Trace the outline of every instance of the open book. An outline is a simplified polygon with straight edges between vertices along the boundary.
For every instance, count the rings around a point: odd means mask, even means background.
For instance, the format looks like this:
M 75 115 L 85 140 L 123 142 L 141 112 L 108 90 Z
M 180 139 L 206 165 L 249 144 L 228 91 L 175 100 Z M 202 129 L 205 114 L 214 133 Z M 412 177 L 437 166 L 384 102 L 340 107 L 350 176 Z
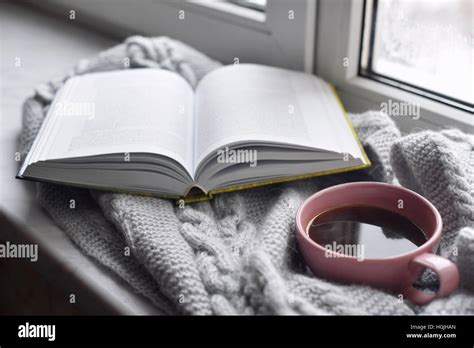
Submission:
M 38 135 L 18 175 L 19 178 L 108 190 L 148 194 L 171 198 L 198 197 L 255 186 L 368 167 L 370 163 L 332 87 L 322 80 L 310 74 L 270 67 L 248 64 L 220 67 L 204 77 L 194 89 L 185 79 L 172 71 L 153 69 L 140 69 L 90 74 L 69 79 L 57 94 Z

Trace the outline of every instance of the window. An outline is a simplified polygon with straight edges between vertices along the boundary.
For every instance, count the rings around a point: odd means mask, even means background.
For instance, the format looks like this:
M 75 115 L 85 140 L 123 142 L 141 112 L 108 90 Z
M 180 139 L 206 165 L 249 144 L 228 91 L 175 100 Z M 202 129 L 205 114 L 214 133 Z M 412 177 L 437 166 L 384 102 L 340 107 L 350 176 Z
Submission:
M 472 34 L 473 18 L 473 2 L 469 0 L 433 1 L 429 0 L 366 0 L 365 5 L 363 48 L 360 63 L 360 74 L 456 107 L 472 111 L 474 106 L 473 75 L 473 42 Z
M 472 18 L 473 4 L 472 0 L 326 0 L 318 0 L 317 35 L 315 58 L 316 74 L 334 84 L 347 110 L 356 113 L 368 110 L 381 110 L 381 105 L 391 102 L 415 104 L 419 109 L 419 118 L 392 117 L 403 132 L 409 132 L 415 129 L 438 129 L 453 126 L 469 133 L 474 133 L 474 119 L 472 111 L 473 94 L 472 28 Z

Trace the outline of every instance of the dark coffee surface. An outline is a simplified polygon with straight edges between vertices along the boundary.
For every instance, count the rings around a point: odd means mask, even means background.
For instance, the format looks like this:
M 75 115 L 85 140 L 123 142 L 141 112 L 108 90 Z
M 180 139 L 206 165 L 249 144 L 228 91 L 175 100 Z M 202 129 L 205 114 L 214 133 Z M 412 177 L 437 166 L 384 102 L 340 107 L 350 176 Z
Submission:
M 318 244 L 329 249 L 356 257 L 362 255 L 353 255 L 354 249 L 363 254 L 363 258 L 381 258 L 399 255 L 415 249 L 426 242 L 426 238 L 422 230 L 411 221 L 398 213 L 375 207 L 356 205 L 329 210 L 315 217 L 311 222 L 308 228 L 309 237 Z

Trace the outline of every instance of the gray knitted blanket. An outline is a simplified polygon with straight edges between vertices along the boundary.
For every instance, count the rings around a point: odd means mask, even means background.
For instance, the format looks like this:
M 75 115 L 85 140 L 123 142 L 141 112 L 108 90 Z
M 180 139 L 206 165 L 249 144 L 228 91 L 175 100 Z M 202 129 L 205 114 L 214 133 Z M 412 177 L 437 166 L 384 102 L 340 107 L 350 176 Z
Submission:
M 55 221 L 83 252 L 114 272 L 166 313 L 179 314 L 367 314 L 375 315 L 411 314 L 474 314 L 474 137 L 455 130 L 445 130 L 440 132 L 424 131 L 402 137 L 390 118 L 380 112 L 369 112 L 362 114 L 350 115 L 356 130 L 373 164 L 370 170 L 341 174 L 219 195 L 210 201 L 178 207 L 171 201 L 149 197 L 92 191 L 46 184 L 38 184 L 39 202 Z M 343 285 L 317 278 L 309 272 L 297 250 L 294 235 L 295 212 L 305 198 L 324 187 L 354 180 L 374 180 L 398 183 L 419 192 L 431 201 L 440 211 L 445 225 L 439 252 L 457 263 L 461 274 L 461 287 L 447 298 L 436 300 L 424 307 L 418 307 L 380 290 L 360 285 Z M 164 37 L 154 38 L 133 37 L 91 59 L 82 61 L 64 78 L 39 86 L 34 96 L 25 101 L 23 113 L 22 152 L 27 154 L 56 92 L 69 76 L 99 71 L 135 68 L 168 69 L 181 74 L 193 86 L 207 73 L 221 65 L 184 44 Z M 436 286 L 436 277 L 427 273 L 419 285 L 426 288 Z M 70 199 L 77 201 L 75 209 L 68 208 Z

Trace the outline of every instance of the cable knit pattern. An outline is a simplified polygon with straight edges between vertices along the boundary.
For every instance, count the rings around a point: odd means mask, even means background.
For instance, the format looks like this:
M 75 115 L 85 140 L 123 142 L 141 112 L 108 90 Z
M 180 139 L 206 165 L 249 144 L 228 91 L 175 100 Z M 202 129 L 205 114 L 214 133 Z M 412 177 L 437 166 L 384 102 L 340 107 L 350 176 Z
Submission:
M 38 184 L 38 191 L 39 202 L 50 214 L 55 221 L 85 253 L 110 269 L 121 277 L 137 291 L 144 294 L 160 309 L 166 313 L 173 314 L 174 310 L 169 299 L 164 296 L 153 278 L 133 255 L 128 252 L 126 243 L 115 230 L 112 225 L 105 220 L 98 206 L 94 202 L 86 190 L 60 187 L 53 185 Z
M 474 309 L 474 258 L 474 232 L 472 226 L 474 165 L 472 137 L 458 131 L 424 132 L 402 137 L 389 116 L 376 112 L 350 116 L 362 142 L 374 166 L 369 170 L 328 176 L 219 195 L 211 201 L 198 203 L 179 208 L 172 201 L 156 198 L 76 189 L 47 184 L 38 184 L 39 202 L 82 251 L 114 272 L 166 313 L 175 314 L 238 314 L 319 315 L 324 314 L 403 315 L 421 312 L 425 314 L 472 314 Z M 295 212 L 306 197 L 323 188 L 343 182 L 366 180 L 396 182 L 421 192 L 439 208 L 445 222 L 441 252 L 457 260 L 461 274 L 462 288 L 448 298 L 436 300 L 424 307 L 415 307 L 384 291 L 361 285 L 344 285 L 317 278 L 310 273 L 298 251 L 294 233 Z M 100 71 L 139 68 L 168 69 L 181 75 L 194 87 L 204 75 L 221 65 L 185 44 L 163 37 L 155 38 L 131 37 L 122 44 L 105 51 L 93 58 L 81 61 L 63 78 L 38 86 L 33 97 L 25 101 L 23 112 L 23 130 L 20 140 L 23 155 L 28 152 L 56 92 L 70 76 Z M 69 205 L 72 198 L 76 204 L 73 210 Z M 129 248 L 131 254 L 124 253 Z
M 460 280 L 463 287 L 471 291 L 474 291 L 474 251 L 474 228 L 464 227 L 458 234 L 455 244 L 458 250 L 456 259 L 460 270 Z
M 453 248 L 457 232 L 464 226 L 474 226 L 474 137 L 462 133 L 458 130 L 445 130 L 438 133 L 426 131 L 409 135 L 394 142 L 391 153 L 392 164 L 396 171 L 401 184 L 418 192 L 430 200 L 440 211 L 445 225 L 440 246 L 442 256 L 453 257 L 454 252 Z
M 400 132 L 396 127 L 393 121 L 388 117 L 379 117 L 379 113 L 375 112 L 369 112 L 364 114 L 354 115 L 351 118 L 353 125 L 356 129 L 364 147 L 372 163 L 371 174 L 374 179 L 378 181 L 389 182 L 393 182 L 394 176 L 392 168 L 390 164 L 390 148 L 393 142 L 400 137 Z
M 133 253 L 137 257 L 160 284 L 169 284 L 161 290 L 174 302 L 181 304 L 181 308 L 184 313 L 211 314 L 211 308 L 207 293 L 204 288 L 194 261 L 192 250 L 180 235 L 179 222 L 174 213 L 172 202 L 152 198 L 118 194 L 99 194 L 98 199 L 108 218 L 113 221 L 125 238 Z M 181 274 L 178 279 L 174 274 Z

